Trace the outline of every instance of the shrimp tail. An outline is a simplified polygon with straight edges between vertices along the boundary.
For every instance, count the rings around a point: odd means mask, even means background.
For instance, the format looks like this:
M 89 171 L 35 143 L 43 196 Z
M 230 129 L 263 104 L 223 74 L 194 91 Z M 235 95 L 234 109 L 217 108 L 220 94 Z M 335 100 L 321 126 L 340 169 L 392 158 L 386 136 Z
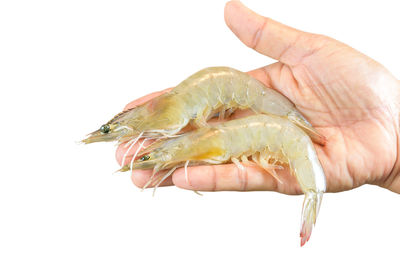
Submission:
M 305 196 L 302 209 L 300 237 L 301 239 L 301 246 L 303 246 L 309 239 L 311 235 L 313 227 L 315 226 L 316 219 L 318 215 L 322 199 L 323 192 L 318 192 L 310 191 L 305 193 Z
M 288 114 L 288 118 L 298 126 L 305 132 L 306 132 L 314 142 L 319 144 L 323 146 L 325 145 L 327 141 L 325 136 L 324 136 L 315 130 L 300 113 L 295 113 L 291 112 L 293 113 Z

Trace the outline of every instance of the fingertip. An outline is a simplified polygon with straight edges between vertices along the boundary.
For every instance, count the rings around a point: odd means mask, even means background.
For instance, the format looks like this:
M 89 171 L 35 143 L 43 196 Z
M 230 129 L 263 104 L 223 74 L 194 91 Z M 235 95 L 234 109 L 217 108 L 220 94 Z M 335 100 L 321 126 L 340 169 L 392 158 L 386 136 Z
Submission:
M 225 4 L 224 11 L 224 18 L 225 22 L 229 28 L 230 26 L 230 18 L 232 14 L 233 10 L 234 9 L 236 4 L 235 2 L 239 2 L 237 1 L 229 1 Z
M 233 14 L 237 11 L 237 9 L 241 7 L 241 6 L 244 7 L 244 6 L 240 1 L 236 0 L 231 0 L 226 3 L 224 9 L 224 18 L 226 23 L 228 24 L 229 19 L 231 18 Z
M 240 2 L 236 1 L 226 3 L 224 16 L 226 24 L 239 39 L 247 46 L 266 56 L 276 59 L 286 64 L 293 65 L 299 62 L 304 56 L 309 54 L 310 50 L 310 46 L 314 43 L 309 41 L 312 35 L 306 33 L 280 23 L 269 18 L 261 15 L 248 8 Z M 300 35 L 302 38 L 298 39 Z M 295 48 L 290 50 L 289 48 Z
M 258 35 L 260 34 L 260 30 L 265 22 L 265 18 L 256 13 L 248 8 L 239 1 L 231 1 L 226 4 L 225 9 L 224 17 L 227 25 L 232 31 L 245 45 L 249 47 L 254 48 L 254 44 Z
M 140 188 L 143 188 L 149 179 L 152 173 L 152 170 L 133 170 L 131 174 L 131 179 L 134 185 Z
M 136 187 L 142 188 L 146 185 L 150 178 L 152 174 L 153 170 L 134 170 L 131 175 L 131 179 L 133 183 Z M 160 184 L 160 187 L 164 186 L 168 186 L 173 185 L 171 177 L 168 178 Z M 154 186 L 155 185 L 149 185 L 148 188 L 150 188 Z
M 234 16 L 234 15 L 236 12 L 237 6 L 236 8 L 237 3 L 236 2 L 238 1 L 230 1 L 226 3 L 224 9 L 224 19 L 227 26 L 235 33 L 232 28 L 232 19 Z

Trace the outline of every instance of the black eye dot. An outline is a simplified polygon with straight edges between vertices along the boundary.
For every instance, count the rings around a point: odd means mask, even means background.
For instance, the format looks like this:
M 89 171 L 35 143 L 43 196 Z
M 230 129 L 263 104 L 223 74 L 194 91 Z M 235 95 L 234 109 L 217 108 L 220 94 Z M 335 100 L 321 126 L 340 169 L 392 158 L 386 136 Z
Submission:
M 100 127 L 100 131 L 103 133 L 108 133 L 110 130 L 110 126 L 107 124 L 105 124 Z
M 150 159 L 150 156 L 148 155 L 146 155 L 142 157 L 141 156 L 140 161 L 145 161 Z

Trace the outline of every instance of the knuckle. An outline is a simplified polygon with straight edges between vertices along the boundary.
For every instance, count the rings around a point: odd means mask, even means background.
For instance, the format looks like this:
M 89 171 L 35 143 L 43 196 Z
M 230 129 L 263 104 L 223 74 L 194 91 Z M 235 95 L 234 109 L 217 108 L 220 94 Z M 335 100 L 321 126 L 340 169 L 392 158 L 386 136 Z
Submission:
M 251 39 L 251 41 L 248 45 L 250 48 L 255 49 L 257 48 L 260 42 L 262 36 L 265 31 L 266 31 L 268 22 L 270 19 L 266 17 L 264 17 L 263 23 L 257 28 L 253 35 Z

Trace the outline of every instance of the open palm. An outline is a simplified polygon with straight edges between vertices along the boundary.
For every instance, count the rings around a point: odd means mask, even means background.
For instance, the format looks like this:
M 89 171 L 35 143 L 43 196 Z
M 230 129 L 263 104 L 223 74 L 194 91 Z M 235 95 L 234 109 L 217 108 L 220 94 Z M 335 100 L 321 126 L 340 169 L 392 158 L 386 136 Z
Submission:
M 325 147 L 316 145 L 317 152 L 327 178 L 327 191 L 334 192 L 351 189 L 367 183 L 380 185 L 393 191 L 400 193 L 398 153 L 399 129 L 399 101 L 400 83 L 380 64 L 348 46 L 328 37 L 302 32 L 256 14 L 238 2 L 229 2 L 225 9 L 225 19 L 227 24 L 243 43 L 261 53 L 279 61 L 249 73 L 270 87 L 276 89 L 290 99 L 317 130 L 327 137 L 328 141 Z M 272 190 L 289 194 L 300 194 L 301 191 L 295 179 L 286 171 L 279 173 L 285 183 L 279 184 L 268 174 L 256 167 L 247 167 L 247 180 L 244 184 L 235 166 L 230 164 L 213 166 L 198 166 L 189 168 L 190 185 L 186 182 L 183 171 L 178 169 L 165 184 L 174 184 L 183 188 L 198 190 Z M 141 186 L 149 179 L 149 171 L 135 171 L 133 178 L 136 185 Z M 117 153 L 117 158 L 121 158 L 124 149 L 121 145 Z

